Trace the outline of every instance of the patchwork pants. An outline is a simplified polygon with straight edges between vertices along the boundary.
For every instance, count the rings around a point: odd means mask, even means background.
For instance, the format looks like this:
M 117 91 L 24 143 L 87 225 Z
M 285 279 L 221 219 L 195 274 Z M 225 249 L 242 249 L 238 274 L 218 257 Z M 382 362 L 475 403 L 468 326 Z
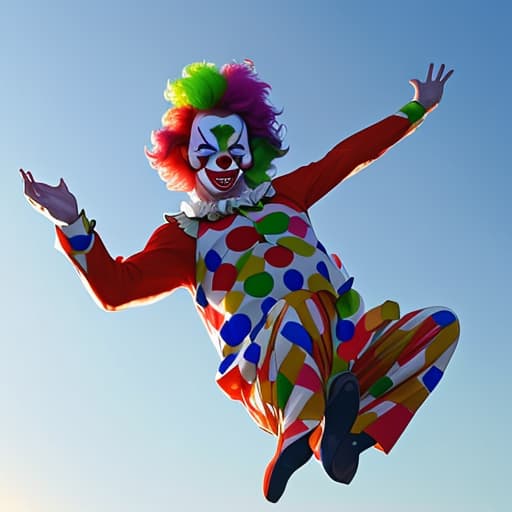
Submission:
M 351 338 L 342 342 L 337 335 L 340 319 L 335 298 L 328 292 L 312 292 L 298 290 L 277 303 L 269 313 L 265 327 L 260 332 L 257 340 L 264 350 L 255 381 L 243 391 L 241 398 L 250 415 L 261 428 L 277 436 L 277 448 L 270 465 L 276 461 L 282 451 L 297 439 L 309 433 L 311 447 L 318 458 L 326 401 L 330 384 L 336 376 L 349 370 L 357 376 L 360 386 L 360 411 L 352 429 L 355 434 L 364 431 L 377 441 L 376 446 L 388 454 L 418 409 L 439 382 L 455 349 L 459 333 L 459 324 L 455 315 L 445 308 L 433 307 L 415 311 L 399 318 L 398 305 L 389 301 L 363 315 L 357 322 Z

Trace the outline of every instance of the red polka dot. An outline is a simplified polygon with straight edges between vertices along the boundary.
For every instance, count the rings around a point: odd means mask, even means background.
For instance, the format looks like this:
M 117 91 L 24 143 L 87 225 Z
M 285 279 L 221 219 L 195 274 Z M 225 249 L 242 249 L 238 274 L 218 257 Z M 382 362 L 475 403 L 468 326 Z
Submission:
M 264 259 L 271 265 L 275 267 L 280 267 L 280 268 L 288 266 L 293 260 L 294 256 L 292 251 L 287 248 L 279 246 L 275 246 L 267 250 L 264 255 Z
M 331 253 L 331 257 L 336 266 L 340 269 L 342 268 L 342 262 L 340 258 L 337 254 L 333 253 L 332 255 Z
M 237 271 L 234 265 L 224 263 L 216 270 L 213 276 L 212 285 L 212 289 L 215 291 L 227 291 L 231 290 L 236 280 L 237 275 Z
M 219 221 L 202 221 L 199 223 L 198 236 L 202 235 L 211 229 L 217 231 L 221 231 L 227 229 L 234 221 L 237 215 L 232 215 L 221 218 Z
M 254 246 L 257 242 L 261 240 L 259 233 L 251 226 L 242 226 L 244 227 L 239 227 L 230 232 L 226 237 L 226 246 L 231 250 L 240 252 L 248 249 Z

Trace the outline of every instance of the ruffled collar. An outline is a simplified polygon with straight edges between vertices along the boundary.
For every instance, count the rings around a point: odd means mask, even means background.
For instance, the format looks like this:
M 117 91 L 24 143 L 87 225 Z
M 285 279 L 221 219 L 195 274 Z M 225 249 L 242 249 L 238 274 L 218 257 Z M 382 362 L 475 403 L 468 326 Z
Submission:
M 267 181 L 252 189 L 245 185 L 243 190 L 236 197 L 210 201 L 201 200 L 197 195 L 195 191 L 189 193 L 190 201 L 183 201 L 180 206 L 180 212 L 165 216 L 167 220 L 170 216 L 177 220 L 179 227 L 192 237 L 197 237 L 198 226 L 199 220 L 205 219 L 211 221 L 217 220 L 225 216 L 230 215 L 241 209 L 246 208 L 257 207 L 264 198 L 269 198 L 275 195 L 275 191 L 272 185 L 271 181 Z

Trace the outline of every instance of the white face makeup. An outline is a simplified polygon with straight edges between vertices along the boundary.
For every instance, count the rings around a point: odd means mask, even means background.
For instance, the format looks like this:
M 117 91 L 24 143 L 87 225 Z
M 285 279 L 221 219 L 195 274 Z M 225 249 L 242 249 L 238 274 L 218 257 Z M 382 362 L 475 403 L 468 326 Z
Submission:
M 188 150 L 188 159 L 191 166 L 198 171 L 196 176 L 198 192 L 202 195 L 208 195 L 215 199 L 230 197 L 240 180 L 243 170 L 249 168 L 252 164 L 252 156 L 250 150 L 246 125 L 240 116 L 235 114 L 209 113 L 200 113 L 194 119 L 191 130 L 191 135 Z

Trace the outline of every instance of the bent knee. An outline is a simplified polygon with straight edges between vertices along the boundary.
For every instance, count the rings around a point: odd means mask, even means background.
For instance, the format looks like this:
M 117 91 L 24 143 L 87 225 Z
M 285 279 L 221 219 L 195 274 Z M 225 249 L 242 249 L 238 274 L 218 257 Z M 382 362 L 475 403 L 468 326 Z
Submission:
M 453 324 L 459 325 L 459 321 L 457 316 L 451 309 L 443 307 L 437 307 L 435 308 L 430 308 L 433 310 L 431 314 L 432 319 L 441 327 L 447 327 Z
M 460 325 L 459 320 L 457 316 L 454 311 L 449 308 L 441 306 L 435 306 L 431 307 L 428 307 L 421 310 L 424 319 L 430 317 L 435 323 L 438 326 L 442 329 L 449 329 L 457 332 L 457 335 L 460 331 Z
M 451 337 L 455 345 L 457 343 L 459 338 L 460 332 L 460 323 L 458 318 L 456 314 L 451 309 L 444 307 L 435 307 L 429 308 L 431 311 L 430 316 L 432 319 L 442 330 L 449 331 Z

